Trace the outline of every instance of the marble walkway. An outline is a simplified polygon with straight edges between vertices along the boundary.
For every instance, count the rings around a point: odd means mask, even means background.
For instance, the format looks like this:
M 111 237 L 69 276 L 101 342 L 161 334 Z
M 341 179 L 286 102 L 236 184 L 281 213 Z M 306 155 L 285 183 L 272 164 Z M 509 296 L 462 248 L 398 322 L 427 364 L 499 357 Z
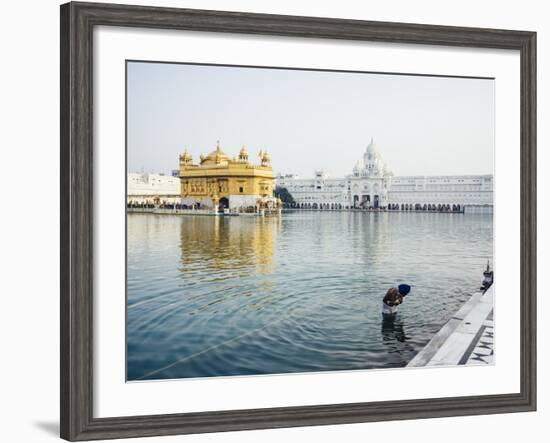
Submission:
M 494 335 L 493 312 L 494 288 L 490 287 L 485 293 L 479 292 L 475 293 L 462 307 L 441 329 L 419 353 L 409 362 L 408 367 L 435 366 L 451 366 L 467 364 L 492 364 L 494 356 Z
M 476 364 L 493 364 L 494 348 L 494 328 L 492 312 L 484 323 L 480 338 L 475 345 L 465 364 L 469 365 Z

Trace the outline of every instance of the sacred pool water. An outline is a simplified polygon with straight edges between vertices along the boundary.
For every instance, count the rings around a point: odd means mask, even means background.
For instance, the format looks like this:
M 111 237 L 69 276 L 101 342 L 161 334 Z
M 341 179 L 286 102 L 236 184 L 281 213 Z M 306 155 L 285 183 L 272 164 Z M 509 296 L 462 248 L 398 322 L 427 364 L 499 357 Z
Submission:
M 387 368 L 405 366 L 480 285 L 484 268 L 493 255 L 493 215 L 486 214 L 324 212 L 306 211 L 267 217 L 238 216 L 230 217 L 179 215 L 128 214 L 127 251 L 127 379 L 132 380 Z M 382 320 L 381 301 L 387 289 L 402 282 L 413 286 L 393 323 Z

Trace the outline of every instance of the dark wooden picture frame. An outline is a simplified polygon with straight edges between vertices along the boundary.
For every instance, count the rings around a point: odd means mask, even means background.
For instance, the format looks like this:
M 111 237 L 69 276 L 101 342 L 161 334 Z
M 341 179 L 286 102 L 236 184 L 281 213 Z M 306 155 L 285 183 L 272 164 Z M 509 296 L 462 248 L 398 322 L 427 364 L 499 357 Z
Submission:
M 303 426 L 529 411 L 536 410 L 536 33 L 530 32 L 304 17 L 88 3 L 69 3 L 61 6 L 61 110 L 60 121 L 61 143 L 61 202 L 60 206 L 61 228 L 61 437 L 70 441 Z M 521 223 L 520 310 L 521 332 L 520 393 L 509 394 L 309 406 L 142 416 L 93 418 L 93 205 L 92 80 L 93 28 L 98 25 L 271 35 L 312 38 L 355 40 L 518 50 L 521 58 L 521 136 L 520 159 Z

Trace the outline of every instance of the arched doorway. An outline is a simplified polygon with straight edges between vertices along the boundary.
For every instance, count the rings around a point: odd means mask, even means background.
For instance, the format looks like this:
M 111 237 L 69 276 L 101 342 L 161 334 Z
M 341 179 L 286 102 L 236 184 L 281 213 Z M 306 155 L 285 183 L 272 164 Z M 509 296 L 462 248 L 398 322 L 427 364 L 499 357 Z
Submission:
M 229 202 L 228 198 L 224 197 L 222 197 L 219 201 L 219 207 L 220 209 L 224 209 L 229 207 Z

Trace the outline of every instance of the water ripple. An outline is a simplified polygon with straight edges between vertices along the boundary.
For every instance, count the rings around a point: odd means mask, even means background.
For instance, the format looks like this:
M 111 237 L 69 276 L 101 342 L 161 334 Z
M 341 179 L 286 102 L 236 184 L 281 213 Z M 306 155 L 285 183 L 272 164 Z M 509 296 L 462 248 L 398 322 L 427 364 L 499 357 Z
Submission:
M 129 380 L 260 374 L 377 368 L 404 366 L 460 306 L 479 285 L 483 268 L 492 255 L 493 224 L 491 215 L 424 214 L 406 213 L 388 214 L 303 212 L 274 217 L 183 217 L 137 214 L 128 214 L 128 265 L 127 348 Z M 383 322 L 380 314 L 381 300 L 387 288 L 402 281 L 412 283 L 413 290 L 394 322 Z

